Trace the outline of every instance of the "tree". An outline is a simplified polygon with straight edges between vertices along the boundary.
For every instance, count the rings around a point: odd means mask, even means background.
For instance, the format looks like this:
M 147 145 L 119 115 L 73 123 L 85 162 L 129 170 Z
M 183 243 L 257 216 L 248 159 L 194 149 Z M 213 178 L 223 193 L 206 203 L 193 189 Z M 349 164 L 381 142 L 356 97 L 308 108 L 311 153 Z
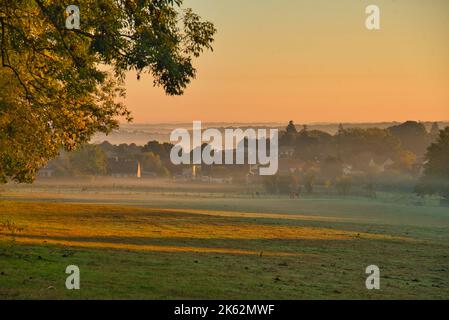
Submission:
M 286 133 L 289 134 L 296 134 L 297 132 L 296 126 L 295 125 L 293 121 L 291 119 L 288 124 L 286 128 Z
M 275 194 L 278 193 L 278 183 L 279 175 L 273 175 L 269 176 L 264 176 L 263 179 L 263 185 L 266 191 L 271 194 Z
M 276 188 L 279 193 L 284 194 L 288 194 L 292 192 L 298 192 L 300 185 L 298 176 L 290 174 L 291 175 L 279 175 L 277 178 L 276 182 L 277 188 Z
M 415 189 L 415 192 L 419 195 L 432 195 L 437 194 L 443 197 L 443 202 L 449 205 L 449 127 L 447 127 L 443 130 L 441 130 L 436 142 L 431 144 L 427 150 L 426 157 L 425 155 L 426 161 L 424 168 L 424 173 L 419 183 Z
M 139 155 L 136 157 L 140 160 L 142 167 L 142 169 L 149 172 L 158 173 L 163 166 L 161 161 L 159 155 L 156 154 L 152 152 L 144 152 Z
M 430 142 L 435 142 L 439 135 L 440 130 L 439 126 L 437 122 L 434 122 L 432 125 L 431 129 L 429 135 L 430 133 Z
M 413 152 L 406 150 L 401 150 L 398 154 L 397 160 L 393 166 L 393 168 L 406 172 L 412 172 L 414 164 L 415 164 L 416 160 L 416 156 Z
M 348 195 L 352 186 L 352 177 L 347 175 L 343 175 L 336 179 L 335 185 L 339 194 L 345 197 Z
M 425 153 L 426 149 L 429 144 L 429 140 L 428 133 L 425 127 L 422 123 L 414 121 L 408 121 L 402 124 L 388 128 L 388 130 L 391 134 L 399 139 L 403 148 L 412 151 L 420 159 Z
M 309 133 L 305 125 L 303 128 L 297 135 L 295 143 L 295 156 L 300 159 L 306 161 L 311 161 L 315 160 L 316 155 L 315 150 L 318 145 L 318 137 L 312 137 Z
M 314 167 L 308 168 L 304 175 L 304 185 L 306 192 L 310 194 L 313 193 L 314 186 L 318 169 Z
M 387 130 L 376 128 L 360 129 L 362 128 L 350 128 L 336 134 L 336 138 L 338 149 L 338 153 L 343 161 L 352 164 L 361 169 L 366 170 L 369 164 L 370 159 L 384 162 L 387 158 L 396 159 L 401 149 L 400 139 L 394 136 Z
M 102 175 L 106 173 L 107 169 L 107 161 L 106 156 L 104 152 L 99 146 L 90 144 L 86 144 L 81 147 L 72 153 L 70 153 L 68 157 L 71 171 L 72 174 L 77 175 L 81 174 L 94 175 Z
M 0 181 L 5 182 L 10 179 L 20 182 L 31 182 L 38 168 L 57 155 L 61 149 L 73 150 L 79 145 L 88 141 L 95 132 L 108 132 L 117 127 L 119 116 L 131 121 L 130 111 L 117 99 L 124 96 L 123 82 L 127 71 L 136 71 L 139 78 L 142 73 L 152 74 L 154 86 L 161 86 L 168 95 L 180 95 L 197 73 L 191 62 L 205 50 L 212 49 L 211 44 L 216 31 L 212 23 L 203 21 L 191 9 L 182 9 L 182 0 L 150 0 L 132 1 L 106 0 L 100 1 L 78 0 L 77 4 L 81 10 L 81 29 L 67 29 L 65 25 L 67 1 L 23 0 L 0 0 L 0 82 L 2 89 L 0 101 Z
M 341 176 L 343 168 L 343 164 L 342 162 L 339 158 L 331 156 L 327 156 L 329 157 L 326 157 L 321 166 L 321 175 L 326 179 L 331 181 L 337 177 Z
M 160 143 L 157 141 L 152 141 L 148 142 L 143 148 L 143 152 L 152 152 L 158 155 L 159 155 L 162 160 L 169 160 L 170 157 L 170 153 L 173 146 L 173 144 L 164 142 L 165 143 Z
M 431 135 L 434 136 L 438 137 L 439 135 L 440 129 L 438 123 L 439 122 L 434 122 L 432 125 L 430 132 Z
M 282 146 L 292 146 L 294 145 L 297 134 L 298 133 L 295 125 L 293 121 L 291 119 L 288 124 L 285 130 L 281 132 L 279 140 L 279 144 Z

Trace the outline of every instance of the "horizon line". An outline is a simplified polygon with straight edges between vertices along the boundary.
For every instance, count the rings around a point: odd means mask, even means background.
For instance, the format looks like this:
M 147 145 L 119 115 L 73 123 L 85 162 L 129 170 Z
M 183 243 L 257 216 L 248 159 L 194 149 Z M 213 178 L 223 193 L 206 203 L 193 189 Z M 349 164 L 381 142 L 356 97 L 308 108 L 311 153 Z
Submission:
M 350 125 L 355 124 L 371 124 L 394 123 L 404 123 L 410 121 L 412 121 L 420 123 L 449 122 L 449 119 L 445 120 L 416 120 L 411 119 L 407 120 L 402 120 L 404 121 L 396 120 L 368 121 L 346 121 L 324 122 L 298 122 L 294 120 L 278 121 L 219 121 L 203 121 L 199 120 L 185 121 L 167 121 L 145 122 L 119 122 L 119 125 L 161 125 L 184 124 L 191 123 L 194 121 L 200 121 L 205 124 L 269 124 L 283 124 L 292 121 L 296 124 L 317 125 L 348 124 Z

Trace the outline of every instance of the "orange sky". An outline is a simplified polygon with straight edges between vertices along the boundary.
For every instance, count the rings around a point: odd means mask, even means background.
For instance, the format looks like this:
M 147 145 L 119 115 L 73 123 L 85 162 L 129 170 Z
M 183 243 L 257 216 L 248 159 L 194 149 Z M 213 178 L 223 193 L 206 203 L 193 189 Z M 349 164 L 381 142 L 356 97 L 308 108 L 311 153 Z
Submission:
M 363 122 L 417 120 L 449 120 L 449 1 L 445 0 L 338 0 L 186 0 L 184 5 L 191 7 L 205 19 L 213 21 L 218 29 L 213 53 L 207 53 L 194 62 L 199 74 L 182 97 L 167 97 L 161 88 L 153 88 L 151 76 L 143 76 L 139 82 L 132 73 L 127 80 L 127 105 L 133 113 L 136 123 L 166 122 L 199 120 L 207 122 L 262 122 L 294 120 L 299 123 L 310 122 Z M 381 31 L 370 31 L 365 28 L 365 6 L 376 3 L 381 9 Z

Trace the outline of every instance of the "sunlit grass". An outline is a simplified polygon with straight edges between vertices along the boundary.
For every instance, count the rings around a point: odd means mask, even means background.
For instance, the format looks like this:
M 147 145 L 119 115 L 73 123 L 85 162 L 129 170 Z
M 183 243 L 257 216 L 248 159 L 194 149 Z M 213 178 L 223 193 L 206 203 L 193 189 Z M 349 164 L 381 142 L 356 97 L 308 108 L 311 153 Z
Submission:
M 326 228 L 259 223 L 258 218 L 292 218 L 285 215 L 271 215 L 246 214 L 250 218 L 255 218 L 253 223 L 230 218 L 242 217 L 242 215 L 230 212 L 217 211 L 150 209 L 96 205 L 36 203 L 5 202 L 0 205 L 1 212 L 5 213 L 24 229 L 17 238 L 17 242 L 39 243 L 43 241 L 65 245 L 88 246 L 150 250 L 172 251 L 181 250 L 191 250 L 217 252 L 217 249 L 176 247 L 147 245 L 146 241 L 153 239 L 168 239 L 172 238 L 193 239 L 226 239 L 249 240 L 273 239 L 294 240 L 337 240 L 372 239 L 411 240 L 406 238 L 386 235 L 350 231 Z M 256 251 L 239 251 L 228 247 L 220 252 L 256 254 Z M 113 244 L 103 239 L 114 238 Z M 7 232 L 0 230 L 0 235 L 7 236 Z M 120 238 L 126 239 L 126 243 L 120 244 Z M 281 255 L 286 253 L 278 252 L 273 254 Z M 293 219 L 300 219 L 300 216 L 294 216 Z
M 4 228 L 0 225 L 0 298 L 119 298 L 230 299 L 237 298 L 260 299 L 327 298 L 382 298 L 447 297 L 449 286 L 447 274 L 447 233 L 445 227 L 432 229 L 356 223 L 353 215 L 308 215 L 308 211 L 293 210 L 289 212 L 251 212 L 199 209 L 162 209 L 96 204 L 0 201 L 0 222 L 7 221 Z M 382 290 L 378 292 L 367 291 L 364 284 L 366 265 L 379 264 L 382 271 Z M 75 292 L 65 290 L 65 267 L 70 264 L 79 265 L 82 271 L 82 290 Z

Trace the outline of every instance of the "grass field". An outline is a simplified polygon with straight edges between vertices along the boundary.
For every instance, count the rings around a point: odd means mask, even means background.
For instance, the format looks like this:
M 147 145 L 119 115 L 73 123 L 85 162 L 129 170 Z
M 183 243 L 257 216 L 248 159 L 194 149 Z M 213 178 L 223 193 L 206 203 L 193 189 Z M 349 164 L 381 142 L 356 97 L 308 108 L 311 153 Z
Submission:
M 209 193 L 197 190 L 145 192 L 141 190 L 130 192 L 111 190 L 88 192 L 70 192 L 66 187 L 62 191 L 47 187 L 32 191 L 14 188 L 1 192 L 4 199 L 0 201 L 0 299 L 96 299 L 338 299 L 408 299 L 421 298 L 449 299 L 449 209 L 440 207 L 416 205 L 394 199 L 345 199 L 314 197 L 295 200 L 280 197 L 254 199 L 217 190 Z M 366 290 L 365 285 L 365 268 L 372 264 L 379 265 L 381 272 L 381 290 Z M 81 290 L 65 290 L 65 267 L 74 264 L 81 269 Z

